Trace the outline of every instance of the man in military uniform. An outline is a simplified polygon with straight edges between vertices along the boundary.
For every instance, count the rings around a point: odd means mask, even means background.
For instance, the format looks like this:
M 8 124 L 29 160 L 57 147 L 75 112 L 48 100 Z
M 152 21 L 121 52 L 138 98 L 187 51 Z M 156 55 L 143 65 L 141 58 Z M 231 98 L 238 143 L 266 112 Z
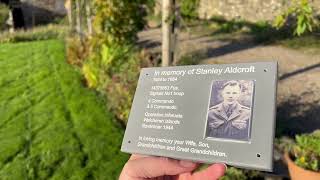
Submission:
M 242 140 L 248 140 L 249 136 L 248 132 L 251 113 L 250 108 L 244 106 L 239 103 L 238 99 L 241 94 L 241 86 L 239 82 L 235 81 L 229 81 L 224 84 L 222 88 L 222 92 L 223 102 L 210 108 L 208 115 L 208 125 L 207 136 L 210 137 L 222 138 Z

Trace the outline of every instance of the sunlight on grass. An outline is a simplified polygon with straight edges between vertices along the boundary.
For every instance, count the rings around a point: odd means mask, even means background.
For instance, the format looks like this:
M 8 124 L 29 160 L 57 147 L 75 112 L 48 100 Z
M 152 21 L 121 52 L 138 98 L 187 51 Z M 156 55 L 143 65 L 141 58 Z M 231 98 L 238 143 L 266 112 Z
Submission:
M 28 43 L 6 44 L 0 45 L 0 146 L 0 175 L 1 179 L 57 179 L 117 179 L 123 165 L 128 157 L 119 151 L 123 133 L 122 129 L 112 121 L 112 115 L 107 112 L 104 104 L 94 92 L 83 87 L 81 83 L 81 75 L 65 62 L 64 43 L 55 40 Z

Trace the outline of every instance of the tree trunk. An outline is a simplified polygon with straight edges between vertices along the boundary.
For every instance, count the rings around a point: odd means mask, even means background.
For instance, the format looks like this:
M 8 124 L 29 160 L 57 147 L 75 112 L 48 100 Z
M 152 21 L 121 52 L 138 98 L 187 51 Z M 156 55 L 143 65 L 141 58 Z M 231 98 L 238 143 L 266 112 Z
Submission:
M 67 11 L 68 18 L 70 30 L 73 32 L 74 30 L 73 14 L 73 6 L 74 0 L 67 0 L 65 3 L 65 7 Z
M 174 56 L 173 33 L 174 35 L 174 12 L 175 0 L 163 0 L 162 3 L 162 65 L 163 67 L 168 66 L 173 62 Z
M 81 0 L 76 0 L 76 30 L 82 40 L 83 31 L 82 30 L 82 26 L 81 11 Z
M 180 9 L 181 5 L 181 1 L 177 1 L 177 0 L 175 2 L 175 6 L 173 14 L 175 15 L 175 20 L 173 25 L 174 31 L 173 37 L 174 55 L 173 61 L 172 64 L 176 66 L 180 58 L 179 36 L 180 32 L 181 19 L 182 19 L 181 15 L 181 11 Z
M 7 21 L 7 23 L 9 26 L 9 31 L 10 33 L 14 33 L 15 29 L 14 31 L 14 25 L 12 12 L 10 9 L 9 13 L 9 17 Z
M 91 9 L 91 5 L 90 0 L 85 0 L 86 11 L 87 21 L 88 35 L 91 36 L 93 32 L 92 23 Z

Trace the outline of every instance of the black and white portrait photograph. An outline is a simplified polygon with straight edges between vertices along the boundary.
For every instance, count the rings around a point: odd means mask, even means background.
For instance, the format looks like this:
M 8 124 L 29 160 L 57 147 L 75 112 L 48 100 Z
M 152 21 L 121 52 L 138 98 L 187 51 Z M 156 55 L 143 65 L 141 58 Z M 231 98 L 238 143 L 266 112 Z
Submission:
M 250 130 L 253 95 L 254 84 L 254 80 L 223 80 L 219 81 L 213 81 L 211 89 L 210 103 L 208 112 L 206 132 L 206 137 L 219 138 L 227 139 L 236 140 L 248 141 L 250 137 Z

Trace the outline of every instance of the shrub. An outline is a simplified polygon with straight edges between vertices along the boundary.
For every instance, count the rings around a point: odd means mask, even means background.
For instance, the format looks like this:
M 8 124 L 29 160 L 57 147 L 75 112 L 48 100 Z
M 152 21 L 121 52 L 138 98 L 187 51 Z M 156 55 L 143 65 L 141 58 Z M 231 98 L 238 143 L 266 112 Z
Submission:
M 88 58 L 89 54 L 89 44 L 87 39 L 85 39 L 81 41 L 79 37 L 68 37 L 67 39 L 66 37 L 67 47 L 67 63 L 81 67 L 82 67 L 84 60 Z
M 138 50 L 134 47 L 134 43 L 137 38 L 137 33 L 144 28 L 146 12 L 154 5 L 155 1 L 153 0 L 140 0 L 136 1 L 122 0 L 94 0 L 95 14 L 93 22 L 95 33 L 90 40 L 89 56 L 82 66 L 81 68 L 85 78 L 88 87 L 93 88 L 105 95 L 107 102 L 107 106 L 110 110 L 122 124 L 126 124 L 128 117 L 140 69 L 143 65 L 140 59 Z
M 116 117 L 122 124 L 126 124 L 129 114 L 133 97 L 137 82 L 140 70 L 140 68 L 143 64 L 139 56 L 138 50 L 131 45 L 107 44 L 103 44 L 101 49 L 101 53 L 91 57 L 83 64 L 82 71 L 85 77 L 87 85 L 91 88 L 95 88 L 106 97 L 107 101 L 107 107 Z
M 198 16 L 198 14 L 199 0 L 182 0 L 181 3 L 181 14 L 183 17 L 192 19 L 193 18 L 197 18 Z
M 320 130 L 318 130 L 313 133 L 309 134 L 305 134 L 296 136 L 296 144 L 291 147 L 291 155 L 293 156 L 295 164 L 305 169 L 311 170 L 314 171 L 320 171 Z
M 144 18 L 147 11 L 145 6 L 152 5 L 151 1 L 139 0 L 135 1 L 123 0 L 94 0 L 94 4 L 96 9 L 96 14 L 93 22 L 95 31 L 98 34 L 105 34 L 106 38 L 109 42 L 124 43 L 129 42 L 133 42 L 136 40 L 138 31 L 143 29 L 146 22 Z
M 106 91 L 109 109 L 116 115 L 117 119 L 121 120 L 122 123 L 126 124 L 128 119 L 131 107 L 131 105 L 136 87 L 139 74 L 140 70 L 140 66 L 138 61 L 139 60 L 134 57 L 133 58 L 128 60 L 128 62 L 121 65 L 121 70 L 117 73 L 114 74 L 111 79 L 106 85 Z
M 64 37 L 66 35 L 67 31 L 67 27 L 59 25 L 46 25 L 48 26 L 43 26 L 34 28 L 26 31 L 22 30 L 14 31 L 16 32 L 11 33 L 7 31 L 0 33 L 0 43 L 12 43 L 16 42 L 33 41 L 43 40 L 56 39 L 60 39 Z
M 292 32 L 293 30 L 293 35 L 295 35 L 299 36 L 308 32 L 312 32 L 318 25 L 318 23 L 314 12 L 309 0 L 292 0 L 292 5 L 284 12 L 275 18 L 274 22 L 274 26 L 279 29 L 285 27 L 289 28 Z
M 99 72 L 98 74 L 99 69 L 97 64 L 92 61 L 90 61 L 82 65 L 82 72 L 84 76 L 88 87 L 91 88 L 96 88 L 98 86 L 98 82 Z
M 6 22 L 9 16 L 9 12 L 10 12 L 9 8 L 5 5 L 1 3 L 0 4 L 0 31 L 5 29 L 6 27 Z
M 240 169 L 233 167 L 229 167 L 231 168 L 228 168 L 224 176 L 219 179 L 224 180 L 239 180 L 256 179 L 263 179 L 263 178 L 262 174 L 258 171 L 254 170 L 248 170 Z
M 243 180 L 247 179 L 246 175 L 245 174 L 242 170 L 232 167 L 231 167 L 227 169 L 226 174 L 220 179 L 223 180 Z

